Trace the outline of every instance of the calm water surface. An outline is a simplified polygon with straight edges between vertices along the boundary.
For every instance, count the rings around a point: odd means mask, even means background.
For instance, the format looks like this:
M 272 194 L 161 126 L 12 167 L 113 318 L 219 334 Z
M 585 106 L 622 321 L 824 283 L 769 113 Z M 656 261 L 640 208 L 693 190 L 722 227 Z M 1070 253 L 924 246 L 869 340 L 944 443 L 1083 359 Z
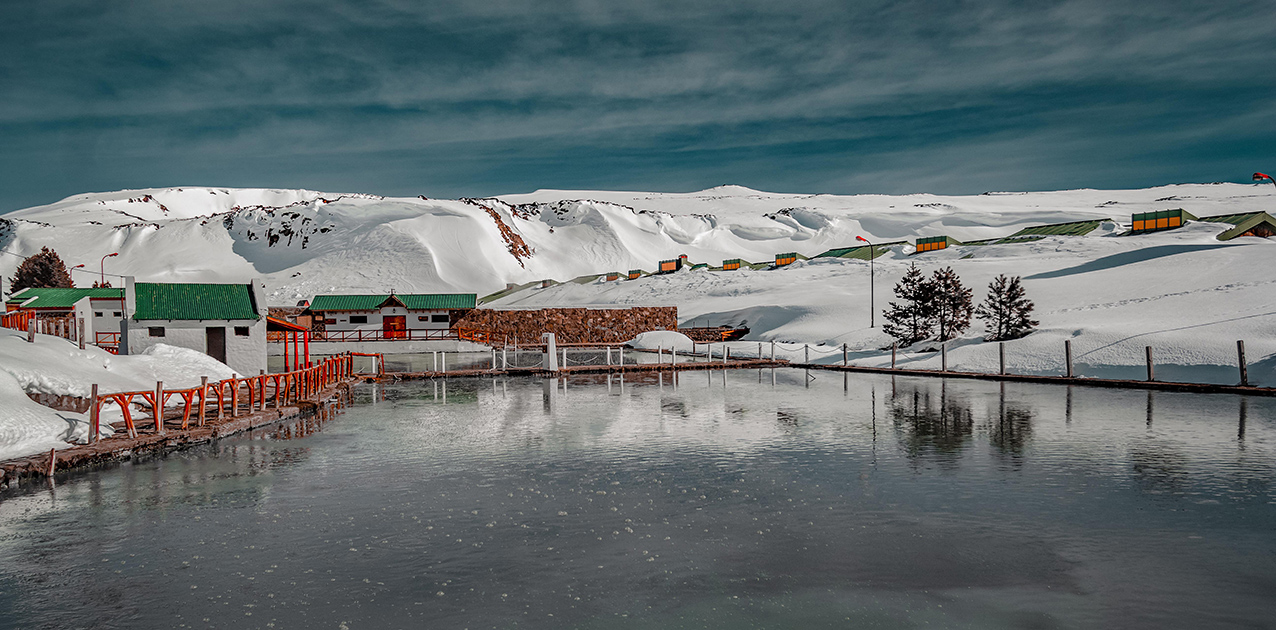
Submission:
M 286 425 L 201 448 L 0 495 L 0 628 L 837 628 L 1276 628 L 1276 400 L 929 379 L 768 370 L 684 373 L 678 381 L 592 378 L 428 381 L 356 389 L 356 404 L 344 415 Z

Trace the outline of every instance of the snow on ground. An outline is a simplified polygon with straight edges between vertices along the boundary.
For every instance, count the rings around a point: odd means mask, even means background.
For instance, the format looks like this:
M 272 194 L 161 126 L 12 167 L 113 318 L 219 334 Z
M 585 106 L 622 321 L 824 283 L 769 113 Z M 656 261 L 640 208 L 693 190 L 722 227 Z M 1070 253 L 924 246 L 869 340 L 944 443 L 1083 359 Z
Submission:
M 88 414 L 57 411 L 35 403 L 25 394 L 34 393 L 88 397 L 93 384 L 98 384 L 100 392 L 149 391 L 154 389 L 156 381 L 163 381 L 166 389 L 199 386 L 201 375 L 216 380 L 231 377 L 232 369 L 200 352 L 158 344 L 143 354 L 120 357 L 91 346 L 82 351 L 75 344 L 55 336 L 37 335 L 34 343 L 27 343 L 25 334 L 0 328 L 0 460 L 68 446 L 68 442 L 81 441 L 87 436 Z M 103 417 L 103 431 L 109 433 L 108 423 L 120 418 L 118 407 L 108 406 Z
M 980 301 L 996 274 L 1020 275 L 1037 308 L 1040 330 L 1006 345 L 1010 371 L 1054 375 L 1063 371 L 1063 341 L 1072 340 L 1077 373 L 1094 377 L 1143 378 L 1144 346 L 1153 346 L 1158 379 L 1237 383 L 1236 339 L 1246 340 L 1252 382 L 1276 387 L 1276 241 L 1250 237 L 1220 243 L 1215 237 L 1228 225 L 1197 222 L 1179 230 L 1125 237 L 1133 213 L 1180 208 L 1198 216 L 1276 210 L 1276 187 L 1244 184 L 1184 184 L 1137 190 L 1080 190 L 963 196 L 774 194 L 729 185 L 691 194 L 546 190 L 482 200 L 395 198 L 298 190 L 255 190 L 188 187 L 77 195 L 53 204 L 0 216 L 0 249 L 26 255 L 53 246 L 70 265 L 84 263 L 94 272 L 102 255 L 119 251 L 106 270 L 153 281 L 265 281 L 272 305 L 290 305 L 323 292 L 490 292 L 549 277 L 564 284 L 515 292 L 492 306 L 677 305 L 683 325 L 747 324 L 752 332 L 732 350 L 742 356 L 778 340 L 778 356 L 801 360 L 809 344 L 812 361 L 839 362 L 843 343 L 857 365 L 889 365 L 889 339 L 879 327 L 893 285 L 914 262 L 926 272 L 950 264 Z M 633 269 L 653 270 L 659 261 L 686 253 L 691 261 L 716 265 L 731 257 L 760 263 L 792 250 L 807 256 L 857 244 L 856 235 L 881 243 L 942 234 L 964 241 L 1005 236 L 1026 226 L 1100 218 L 1113 220 L 1085 237 L 1053 237 L 1025 244 L 956 247 L 912 256 L 912 246 L 898 246 L 875 262 L 829 259 L 803 261 L 778 270 L 691 271 L 630 281 L 570 283 L 574 277 Z M 0 378 L 12 378 L 20 390 L 74 393 L 72 383 L 94 383 L 80 368 L 108 388 L 147 389 L 157 380 L 176 383 L 216 371 L 208 366 L 182 367 L 192 357 L 154 356 L 133 365 L 108 356 L 63 354 L 45 363 L 0 336 Z M 966 334 L 948 344 L 950 369 L 996 371 L 997 344 L 983 342 L 978 321 Z M 902 366 L 939 368 L 937 345 L 925 342 L 898 355 Z M 870 327 L 870 267 L 874 273 L 877 327 Z M 11 276 L 18 259 L 2 256 L 0 274 Z M 84 286 L 97 276 L 79 271 L 75 279 Z M 17 422 L 17 415 L 0 413 L 0 422 Z

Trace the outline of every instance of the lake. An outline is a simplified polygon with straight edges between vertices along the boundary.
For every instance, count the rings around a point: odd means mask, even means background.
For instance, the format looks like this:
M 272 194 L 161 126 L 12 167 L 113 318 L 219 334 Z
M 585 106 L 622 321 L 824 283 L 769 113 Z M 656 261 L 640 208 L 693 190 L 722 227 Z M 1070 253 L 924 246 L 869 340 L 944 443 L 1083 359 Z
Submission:
M 1276 399 L 795 370 L 786 368 L 652 375 L 450 380 L 359 386 L 346 413 L 287 423 L 191 450 L 71 476 L 51 488 L 40 485 L 0 495 L 0 628 L 889 628 L 1248 628 L 1276 626 Z

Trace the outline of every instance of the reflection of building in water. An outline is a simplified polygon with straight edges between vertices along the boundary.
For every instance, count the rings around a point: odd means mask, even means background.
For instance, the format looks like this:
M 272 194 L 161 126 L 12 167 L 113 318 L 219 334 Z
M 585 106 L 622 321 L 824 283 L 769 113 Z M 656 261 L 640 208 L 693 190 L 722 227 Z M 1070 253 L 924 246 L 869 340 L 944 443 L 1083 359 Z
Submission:
M 955 468 L 962 452 L 969 442 L 973 433 L 973 419 L 969 402 L 964 397 L 948 395 L 945 383 L 941 381 L 937 395 L 933 394 L 933 386 L 928 383 L 907 383 L 896 387 L 888 405 L 888 412 L 895 425 L 901 446 L 910 460 L 916 465 L 932 463 L 949 468 Z

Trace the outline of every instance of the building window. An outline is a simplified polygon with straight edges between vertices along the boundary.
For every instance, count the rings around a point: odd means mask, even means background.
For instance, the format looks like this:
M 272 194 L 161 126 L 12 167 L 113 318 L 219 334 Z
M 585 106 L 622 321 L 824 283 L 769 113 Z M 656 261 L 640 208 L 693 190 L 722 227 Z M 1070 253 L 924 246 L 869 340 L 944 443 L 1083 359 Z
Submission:
M 246 337 L 250 336 L 250 328 L 246 326 L 235 326 L 234 331 L 236 336 Z
M 351 315 L 350 318 L 350 324 L 364 324 L 368 323 L 368 319 L 366 315 L 356 316 Z
M 430 317 L 428 316 L 418 316 L 418 321 L 422 322 L 426 322 L 430 321 Z
M 165 327 L 148 327 L 148 332 L 150 337 L 165 337 Z
M 113 317 L 117 318 L 121 317 L 121 312 L 116 311 L 118 312 L 113 312 Z
M 326 324 L 336 324 L 338 320 L 334 319 L 325 319 L 324 322 Z
M 99 317 L 99 318 L 103 316 L 103 313 L 101 312 L 94 312 L 94 317 Z
M 449 323 L 449 314 L 436 314 L 431 316 L 431 321 L 434 323 Z

